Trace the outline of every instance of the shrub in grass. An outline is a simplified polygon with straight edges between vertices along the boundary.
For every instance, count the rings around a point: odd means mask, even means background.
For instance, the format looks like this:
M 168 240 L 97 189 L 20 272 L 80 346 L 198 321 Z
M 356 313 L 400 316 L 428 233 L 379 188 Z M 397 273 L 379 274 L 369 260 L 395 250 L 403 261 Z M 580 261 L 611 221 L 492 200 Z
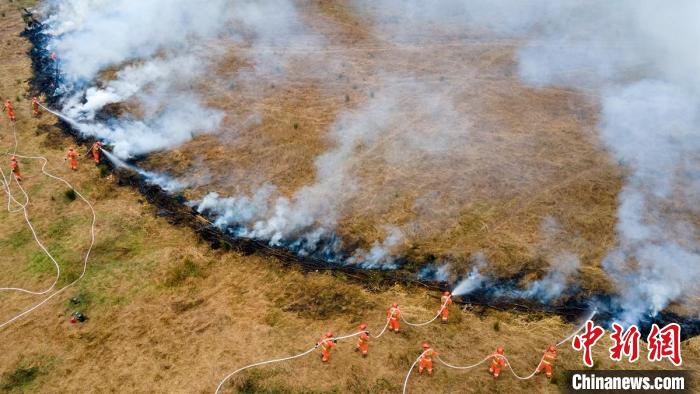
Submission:
M 72 201 L 76 200 L 77 196 L 76 192 L 72 189 L 71 189 L 64 191 L 64 197 L 65 197 L 67 201 Z
M 21 391 L 35 380 L 39 373 L 39 368 L 35 366 L 36 367 L 19 367 L 14 370 L 3 375 L 1 384 L 0 385 L 0 389 L 7 392 L 16 390 Z
M 493 330 L 497 332 L 500 331 L 500 323 L 501 322 L 497 321 L 493 324 Z

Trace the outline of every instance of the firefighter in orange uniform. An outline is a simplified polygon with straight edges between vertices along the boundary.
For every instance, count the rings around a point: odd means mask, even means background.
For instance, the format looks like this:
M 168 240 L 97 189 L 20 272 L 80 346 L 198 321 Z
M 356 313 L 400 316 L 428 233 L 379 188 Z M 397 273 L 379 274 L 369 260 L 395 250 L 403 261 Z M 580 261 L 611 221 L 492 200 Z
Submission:
M 336 340 L 334 340 L 332 332 L 327 332 L 324 337 L 322 337 L 318 344 L 321 349 L 321 358 L 323 362 L 329 361 L 331 349 L 335 347 Z
M 36 98 L 38 97 L 32 97 L 32 101 L 31 102 L 33 115 L 36 117 L 39 117 L 41 113 L 38 99 Z
M 8 99 L 7 99 L 4 106 L 3 112 L 7 111 L 7 115 L 10 121 L 14 122 L 15 120 L 16 122 L 16 115 L 12 104 L 10 100 Z
M 359 336 L 355 351 L 361 351 L 363 357 L 367 357 L 368 353 L 369 337 L 366 324 L 362 323 L 359 327 L 361 333 Z
M 100 163 L 100 150 L 102 145 L 100 141 L 96 141 L 93 145 L 91 149 L 92 156 L 95 163 L 98 164 Z
M 422 345 L 423 352 L 420 357 L 419 364 L 419 374 L 422 374 L 423 370 L 427 368 L 428 375 L 432 376 L 433 372 L 433 368 L 432 357 L 437 356 L 439 353 L 432 349 L 427 342 Z
M 19 166 L 17 161 L 16 156 L 12 155 L 10 159 L 10 168 L 15 177 L 18 181 L 22 181 Z
M 554 360 L 556 360 L 556 348 L 554 345 L 550 345 L 547 350 L 544 354 L 542 359 L 539 365 L 536 370 L 536 374 L 540 374 L 542 370 L 544 370 L 547 378 L 549 379 L 552 377 Z
M 387 319 L 389 320 L 388 325 L 389 331 L 393 330 L 396 334 L 399 332 L 399 320 L 401 312 L 398 307 L 398 303 L 393 303 L 391 308 L 388 309 L 387 314 Z
M 448 322 L 449 311 L 448 306 L 452 304 L 451 294 L 449 291 L 445 291 L 443 296 L 441 298 L 441 314 L 443 324 Z
M 71 147 L 70 147 L 67 153 L 66 158 L 69 162 L 69 165 L 72 170 L 76 172 L 78 164 L 77 158 L 78 160 L 78 155 L 76 151 Z
M 498 347 L 495 354 L 493 354 L 493 358 L 491 364 L 489 368 L 489 372 L 494 375 L 492 376 L 497 379 L 501 372 L 501 368 L 505 366 L 505 358 L 503 357 L 504 351 L 503 347 Z

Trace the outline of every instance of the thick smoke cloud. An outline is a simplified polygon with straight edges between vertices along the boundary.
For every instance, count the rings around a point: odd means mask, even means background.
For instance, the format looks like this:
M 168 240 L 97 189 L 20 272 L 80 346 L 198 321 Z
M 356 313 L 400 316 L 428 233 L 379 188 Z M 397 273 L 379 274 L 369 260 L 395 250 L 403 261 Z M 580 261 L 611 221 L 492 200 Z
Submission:
M 524 82 L 536 86 L 564 86 L 592 91 L 599 95 L 601 108 L 600 136 L 618 162 L 629 169 L 626 185 L 619 197 L 618 226 L 619 244 L 602 263 L 618 287 L 625 320 L 633 323 L 647 314 L 653 315 L 670 304 L 697 296 L 700 265 L 696 213 L 700 179 L 697 175 L 700 143 L 700 61 L 697 50 L 700 39 L 700 2 L 685 0 L 670 4 L 660 1 L 559 1 L 471 1 L 445 0 L 435 2 L 380 0 L 371 2 L 355 1 L 357 9 L 371 15 L 376 22 L 376 29 L 393 42 L 418 42 L 442 34 L 489 31 L 492 35 L 519 39 L 524 43 L 518 53 L 518 72 Z M 575 257 L 563 254 L 561 270 L 555 269 L 545 279 L 574 273 Z M 390 23 L 398 15 L 410 23 Z
M 85 134 L 109 141 L 118 157 L 126 158 L 180 145 L 198 134 L 216 132 L 225 115 L 203 102 L 194 89 L 202 80 L 214 76 L 211 69 L 225 49 L 226 44 L 246 40 L 254 46 L 285 45 L 302 30 L 294 6 L 291 1 L 159 0 L 150 1 L 126 0 L 109 1 L 89 0 L 54 0 L 47 3 L 49 33 L 53 36 L 48 48 L 58 56 L 65 100 L 62 109 L 66 114 L 80 122 L 79 130 Z M 96 116 L 107 104 L 132 103 L 143 113 L 105 124 L 94 122 Z M 255 69 L 270 69 L 285 61 L 282 57 L 269 53 L 264 56 L 253 56 L 250 60 Z M 106 81 L 98 81 L 105 71 L 116 71 L 115 77 Z

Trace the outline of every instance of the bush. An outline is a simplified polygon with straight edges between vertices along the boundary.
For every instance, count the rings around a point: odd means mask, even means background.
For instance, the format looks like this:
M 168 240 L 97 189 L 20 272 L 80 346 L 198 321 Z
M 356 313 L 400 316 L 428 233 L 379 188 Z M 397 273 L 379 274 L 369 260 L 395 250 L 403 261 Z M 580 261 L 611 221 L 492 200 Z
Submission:
M 500 323 L 501 322 L 497 321 L 493 324 L 493 330 L 497 332 L 500 331 Z
M 72 189 L 71 189 L 64 191 L 64 197 L 70 202 L 75 201 L 77 197 L 77 196 L 76 192 Z

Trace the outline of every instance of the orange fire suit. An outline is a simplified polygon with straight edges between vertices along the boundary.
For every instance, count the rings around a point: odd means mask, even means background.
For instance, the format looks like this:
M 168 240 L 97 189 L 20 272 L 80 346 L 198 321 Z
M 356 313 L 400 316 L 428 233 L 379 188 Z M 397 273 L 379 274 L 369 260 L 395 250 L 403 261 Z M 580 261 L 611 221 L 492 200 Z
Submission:
M 335 346 L 335 344 L 333 338 L 331 338 L 323 337 L 319 342 L 319 346 L 321 350 L 321 358 L 323 362 L 325 362 L 329 361 L 330 356 L 330 352 Z
M 399 320 L 401 312 L 398 308 L 393 308 L 393 307 L 388 309 L 387 314 L 387 318 L 389 319 L 389 323 L 388 325 L 389 331 L 393 331 L 396 333 L 400 332 L 399 331 Z
M 11 160 L 10 163 L 10 167 L 12 172 L 17 180 L 21 180 L 21 176 L 19 166 L 16 160 Z
M 359 335 L 358 342 L 357 341 L 356 349 L 360 351 L 364 357 L 368 355 L 369 336 L 366 331 Z
M 492 360 L 491 364 L 489 368 L 489 372 L 492 373 L 494 378 L 498 378 L 500 374 L 501 370 L 501 368 L 505 366 L 505 359 L 499 355 L 495 355 Z
M 92 156 L 95 163 L 98 164 L 100 163 L 100 148 L 101 144 L 98 142 L 97 142 L 92 146 L 91 150 Z
M 32 99 L 32 107 L 33 115 L 37 117 L 40 115 L 40 110 L 39 103 L 37 99 Z
M 67 156 L 66 156 L 69 162 L 69 165 L 72 170 L 77 170 L 78 163 L 77 158 L 78 160 L 78 155 L 76 151 L 72 150 L 67 152 Z
M 445 322 L 449 321 L 448 320 L 449 312 L 448 306 L 452 304 L 452 301 L 451 296 L 447 296 L 443 295 L 441 298 L 441 306 L 443 306 L 441 312 L 442 321 Z
M 421 374 L 425 368 L 427 369 L 428 375 L 432 376 L 433 370 L 433 365 L 432 358 L 439 354 L 431 348 L 424 352 L 419 361 L 419 374 Z
M 5 103 L 5 105 L 3 111 L 7 111 L 7 115 L 9 119 L 9 120 L 14 122 L 16 119 L 16 115 L 12 104 L 9 101 Z
M 537 374 L 541 373 L 542 370 L 544 370 L 547 378 L 552 378 L 554 360 L 556 360 L 556 352 L 552 352 L 548 350 L 544 354 L 543 358 L 540 363 L 536 370 Z

